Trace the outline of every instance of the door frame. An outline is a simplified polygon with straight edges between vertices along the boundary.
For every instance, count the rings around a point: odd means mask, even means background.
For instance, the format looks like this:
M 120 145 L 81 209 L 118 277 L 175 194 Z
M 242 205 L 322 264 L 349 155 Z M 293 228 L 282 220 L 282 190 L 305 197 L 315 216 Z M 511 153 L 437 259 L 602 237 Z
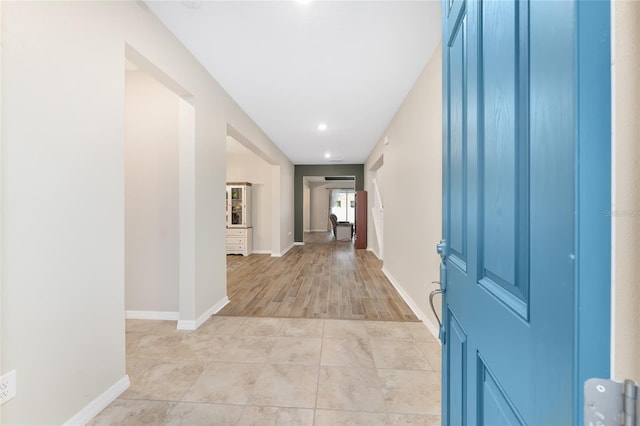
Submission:
M 611 256 L 612 250 L 611 214 L 611 138 L 611 22 L 612 4 L 609 0 L 576 2 L 577 27 L 576 32 L 577 97 L 576 126 L 577 151 L 576 156 L 576 204 L 577 208 L 576 241 L 577 254 L 576 271 L 576 326 L 574 358 L 576 362 L 575 382 L 577 398 L 574 417 L 582 425 L 584 410 L 583 382 L 592 377 L 610 378 L 611 372 Z

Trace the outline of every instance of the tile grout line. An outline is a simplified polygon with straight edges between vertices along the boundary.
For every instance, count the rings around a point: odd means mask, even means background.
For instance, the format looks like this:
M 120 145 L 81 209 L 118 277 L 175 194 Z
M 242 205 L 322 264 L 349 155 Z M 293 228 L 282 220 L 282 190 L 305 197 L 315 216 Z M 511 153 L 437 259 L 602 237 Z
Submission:
M 315 426 L 316 421 L 318 397 L 319 393 L 319 388 L 321 372 L 322 364 L 322 355 L 324 344 L 325 334 L 326 320 L 322 318 L 322 331 L 320 345 L 320 354 L 318 360 L 318 370 L 316 387 L 314 408 L 313 415 L 313 419 L 312 426 Z

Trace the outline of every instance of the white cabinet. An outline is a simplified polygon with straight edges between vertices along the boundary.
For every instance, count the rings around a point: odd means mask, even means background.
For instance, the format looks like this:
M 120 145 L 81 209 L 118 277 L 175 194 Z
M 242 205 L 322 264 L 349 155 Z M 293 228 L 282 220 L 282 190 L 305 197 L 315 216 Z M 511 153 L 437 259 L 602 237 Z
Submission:
M 227 254 L 240 254 L 247 256 L 251 254 L 252 250 L 252 228 L 227 228 L 226 233 L 226 250 Z
M 226 192 L 226 248 L 227 254 L 241 254 L 246 256 L 252 253 L 252 234 L 251 211 L 251 188 L 252 184 L 248 182 L 228 182 Z

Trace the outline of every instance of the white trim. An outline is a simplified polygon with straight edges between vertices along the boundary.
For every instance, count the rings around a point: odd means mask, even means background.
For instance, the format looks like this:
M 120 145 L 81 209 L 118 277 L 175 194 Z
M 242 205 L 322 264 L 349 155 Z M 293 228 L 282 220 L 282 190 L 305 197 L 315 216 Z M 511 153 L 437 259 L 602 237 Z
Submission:
M 231 302 L 226 295 L 225 297 L 215 304 L 204 313 L 195 321 L 191 320 L 178 320 L 177 329 L 180 330 L 195 330 L 201 326 L 205 322 L 213 315 L 221 310 L 225 306 Z
M 252 253 L 255 254 L 270 254 L 273 252 L 270 250 L 252 250 Z
M 438 341 L 439 331 L 436 325 L 433 324 L 429 318 L 418 306 L 410 296 L 390 273 L 390 272 L 383 267 L 382 271 L 403 299 L 414 313 L 421 321 L 426 327 L 429 331 Z
M 65 426 L 86 425 L 105 408 L 114 401 L 130 386 L 130 381 L 128 375 L 127 374 L 86 406 L 76 414 L 64 423 Z
M 308 232 L 328 232 L 331 230 L 325 229 L 313 229 Z
M 273 253 L 272 252 L 271 257 L 281 257 L 283 256 L 290 250 L 295 246 L 293 245 L 299 245 L 299 243 L 295 242 L 283 251 L 279 253 Z
M 377 259 L 382 260 L 383 260 L 378 253 L 373 247 L 367 247 L 367 249 L 366 250 L 371 252 L 375 255 Z
M 303 242 L 294 242 L 294 245 L 297 245 L 302 246 L 306 244 Z
M 158 320 L 172 320 L 177 321 L 179 318 L 179 312 L 161 311 L 140 311 L 127 310 L 125 313 L 125 318 L 128 319 Z

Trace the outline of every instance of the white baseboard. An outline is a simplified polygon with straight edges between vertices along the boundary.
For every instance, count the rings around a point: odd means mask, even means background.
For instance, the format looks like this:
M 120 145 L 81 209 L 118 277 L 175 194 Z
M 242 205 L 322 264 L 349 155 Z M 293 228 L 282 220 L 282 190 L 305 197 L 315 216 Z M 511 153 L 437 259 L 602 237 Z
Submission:
M 367 249 L 365 250 L 372 252 L 379 260 L 383 260 L 380 256 L 378 252 L 371 247 L 367 247 Z
M 311 232 L 311 230 L 309 229 L 304 229 L 304 232 Z
M 125 319 L 133 319 L 156 320 L 172 320 L 177 321 L 179 318 L 179 312 L 159 311 L 138 311 L 127 310 L 125 313 Z
M 418 306 L 415 302 L 403 288 L 395 278 L 383 267 L 382 271 L 403 299 L 414 313 L 421 321 L 435 338 L 438 339 L 439 333 L 438 327 L 434 324 L 432 322 L 429 318 Z
M 294 242 L 294 245 L 298 245 L 301 246 L 306 244 L 303 242 Z
M 331 230 L 325 229 L 313 229 L 309 232 L 328 232 Z
M 205 322 L 213 315 L 221 310 L 225 306 L 231 302 L 226 295 L 225 297 L 211 307 L 197 319 L 195 321 L 191 320 L 178 320 L 177 330 L 195 330 L 201 326 Z
M 271 257 L 281 257 L 283 256 L 290 250 L 295 246 L 293 245 L 297 245 L 299 244 L 294 242 L 287 248 L 281 252 L 279 253 L 273 253 L 272 252 Z
M 252 250 L 252 253 L 255 254 L 270 254 L 273 252 L 270 250 Z
M 67 421 L 63 424 L 66 426 L 86 425 L 105 408 L 115 400 L 130 386 L 130 381 L 128 375 L 126 375 L 118 381 Z

